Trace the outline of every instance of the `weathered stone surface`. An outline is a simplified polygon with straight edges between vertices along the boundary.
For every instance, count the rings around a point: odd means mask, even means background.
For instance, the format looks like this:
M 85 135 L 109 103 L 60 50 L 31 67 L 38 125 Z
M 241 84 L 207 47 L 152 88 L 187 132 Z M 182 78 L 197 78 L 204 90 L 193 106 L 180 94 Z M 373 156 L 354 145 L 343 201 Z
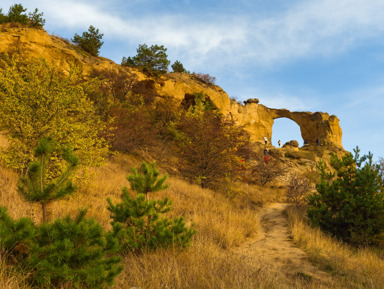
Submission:
M 283 146 L 283 148 L 287 147 L 291 147 L 298 148 L 299 146 L 299 145 L 298 141 L 294 140 L 290 140 L 292 141 L 286 142 Z
M 230 99 L 223 89 L 218 86 L 205 84 L 182 73 L 173 73 L 167 76 L 150 80 L 140 71 L 121 66 L 108 59 L 90 56 L 82 52 L 67 41 L 59 37 L 49 35 L 42 29 L 19 27 L 13 28 L 3 23 L 0 27 L 0 52 L 15 51 L 23 51 L 34 57 L 43 57 L 48 61 L 60 67 L 65 71 L 69 71 L 71 63 L 81 66 L 85 74 L 89 73 L 94 69 L 109 69 L 129 74 L 136 73 L 138 81 L 149 81 L 152 89 L 160 96 L 171 96 L 181 103 L 187 95 L 203 92 L 224 115 L 232 119 L 239 125 L 243 126 L 251 135 L 251 141 L 262 142 L 265 135 L 270 141 L 272 136 L 272 127 L 275 119 L 282 118 L 290 119 L 299 125 L 304 143 L 315 145 L 318 139 L 322 145 L 342 147 L 342 131 L 339 124 L 339 119 L 335 116 L 320 112 L 294 112 L 284 109 L 275 109 L 269 108 L 255 101 L 248 101 L 243 105 Z

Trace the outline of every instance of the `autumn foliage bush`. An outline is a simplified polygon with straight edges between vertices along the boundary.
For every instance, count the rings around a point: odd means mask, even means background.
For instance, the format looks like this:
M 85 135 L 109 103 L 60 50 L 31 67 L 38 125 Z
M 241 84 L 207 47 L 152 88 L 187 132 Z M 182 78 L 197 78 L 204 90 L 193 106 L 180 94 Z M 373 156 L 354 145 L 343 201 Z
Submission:
M 208 84 L 215 85 L 216 79 L 216 78 L 208 74 L 199 73 L 195 73 L 197 74 L 194 74 L 197 79 L 202 82 L 206 84 Z
M 0 56 L 0 130 L 5 132 L 9 145 L 1 156 L 2 163 L 19 171 L 25 171 L 28 163 L 34 160 L 34 151 L 40 138 L 49 137 L 58 143 L 71 147 L 76 151 L 82 166 L 101 164 L 108 151 L 108 145 L 106 141 L 100 134 L 106 129 L 108 121 L 103 120 L 97 114 L 94 105 L 87 95 L 99 86 L 100 82 L 96 79 L 85 80 L 80 70 L 73 66 L 67 76 L 57 67 L 53 66 L 43 59 L 34 59 L 20 54 L 6 55 Z

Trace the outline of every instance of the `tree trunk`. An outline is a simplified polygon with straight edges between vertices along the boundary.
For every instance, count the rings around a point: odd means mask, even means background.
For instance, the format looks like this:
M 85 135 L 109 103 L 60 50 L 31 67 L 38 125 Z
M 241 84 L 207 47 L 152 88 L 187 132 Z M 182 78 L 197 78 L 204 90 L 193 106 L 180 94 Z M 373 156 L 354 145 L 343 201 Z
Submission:
M 44 201 L 42 204 L 43 218 L 43 223 L 47 222 L 47 215 L 46 204 Z

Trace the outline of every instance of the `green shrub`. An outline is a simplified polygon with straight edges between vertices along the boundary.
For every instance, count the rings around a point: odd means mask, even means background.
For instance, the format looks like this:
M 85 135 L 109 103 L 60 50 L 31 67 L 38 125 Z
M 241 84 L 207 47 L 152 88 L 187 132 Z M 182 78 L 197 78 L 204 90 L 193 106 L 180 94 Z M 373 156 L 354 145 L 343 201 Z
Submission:
M 135 197 L 131 197 L 126 188 L 124 188 L 122 198 L 123 202 L 115 205 L 108 199 L 109 206 L 108 209 L 111 213 L 112 223 L 115 232 L 119 239 L 121 251 L 139 251 L 146 249 L 166 248 L 174 246 L 187 247 L 190 243 L 191 239 L 195 233 L 195 229 L 186 227 L 183 217 L 176 218 L 169 220 L 165 218 L 161 218 L 161 215 L 171 210 L 172 201 L 168 198 L 161 200 L 147 200 L 144 194 L 139 194 Z
M 361 157 L 359 155 L 359 148 L 355 150 L 355 157 L 348 153 L 340 160 L 336 155 L 332 155 L 331 160 L 331 165 L 334 172 L 327 170 L 326 166 L 323 162 L 319 163 L 321 178 L 320 183 L 316 185 L 317 192 L 308 198 L 308 205 L 307 212 L 310 222 L 314 225 L 318 226 L 323 230 L 344 241 L 356 245 L 371 245 L 380 242 L 380 235 L 384 230 L 384 193 L 381 185 L 378 168 L 372 162 L 372 154 Z
M 168 197 L 161 200 L 148 200 L 148 193 L 161 190 L 168 186 L 162 185 L 166 179 L 166 175 L 158 180 L 158 173 L 154 162 L 150 167 L 145 163 L 142 164 L 143 171 L 139 174 L 136 168 L 133 175 L 128 176 L 128 180 L 131 184 L 131 186 L 137 193 L 136 197 L 131 197 L 126 187 L 123 188 L 122 201 L 124 202 L 115 205 L 108 199 L 109 204 L 108 209 L 111 213 L 112 223 L 114 234 L 119 239 L 121 251 L 140 251 L 144 249 L 148 249 L 165 248 L 174 246 L 183 247 L 187 247 L 196 231 L 192 228 L 187 228 L 182 216 L 174 219 L 161 218 L 161 215 L 170 211 L 172 202 Z
M 23 260 L 31 248 L 37 234 L 38 229 L 31 219 L 27 218 L 21 218 L 18 220 L 13 220 L 7 213 L 7 209 L 4 207 L 0 207 L 0 252 L 4 253 L 4 252 L 13 257 L 17 260 Z
M 52 223 L 47 223 L 37 226 L 28 218 L 22 218 L 18 220 L 11 219 L 7 214 L 5 208 L 0 208 L 0 243 L 1 249 L 9 259 L 16 259 L 18 267 L 27 271 L 30 284 L 38 286 L 39 288 L 53 286 L 57 288 L 65 284 L 70 284 L 77 288 L 103 288 L 105 284 L 111 285 L 114 279 L 123 269 L 119 264 L 122 259 L 109 254 L 117 251 L 118 247 L 117 239 L 111 234 L 104 234 L 102 226 L 92 219 L 85 219 L 86 210 L 81 210 L 74 221 L 68 216 L 56 220 Z

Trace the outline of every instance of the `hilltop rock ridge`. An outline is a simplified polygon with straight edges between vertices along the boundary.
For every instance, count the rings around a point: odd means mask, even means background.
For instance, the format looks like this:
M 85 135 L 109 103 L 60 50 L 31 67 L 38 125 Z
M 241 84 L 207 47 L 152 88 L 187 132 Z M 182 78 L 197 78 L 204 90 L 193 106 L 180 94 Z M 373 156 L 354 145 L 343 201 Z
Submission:
M 299 125 L 304 143 L 314 145 L 318 142 L 325 145 L 342 148 L 342 131 L 336 116 L 321 112 L 292 112 L 286 109 L 279 109 L 269 108 L 254 101 L 248 102 L 244 105 L 232 100 L 224 90 L 218 86 L 204 83 L 184 73 L 170 73 L 158 78 L 150 78 L 138 70 L 119 65 L 108 59 L 101 57 L 93 57 L 82 51 L 67 40 L 60 37 L 48 34 L 45 30 L 20 26 L 0 24 L 0 52 L 21 51 L 33 57 L 43 57 L 49 62 L 60 67 L 65 71 L 69 71 L 71 64 L 79 65 L 85 74 L 89 74 L 94 69 L 108 69 L 129 75 L 133 73 L 137 76 L 137 82 L 145 82 L 159 97 L 170 96 L 181 103 L 189 96 L 201 92 L 226 116 L 235 121 L 238 125 L 242 126 L 250 133 L 252 142 L 263 142 L 264 136 L 271 140 L 274 120 L 280 118 L 288 118 Z

